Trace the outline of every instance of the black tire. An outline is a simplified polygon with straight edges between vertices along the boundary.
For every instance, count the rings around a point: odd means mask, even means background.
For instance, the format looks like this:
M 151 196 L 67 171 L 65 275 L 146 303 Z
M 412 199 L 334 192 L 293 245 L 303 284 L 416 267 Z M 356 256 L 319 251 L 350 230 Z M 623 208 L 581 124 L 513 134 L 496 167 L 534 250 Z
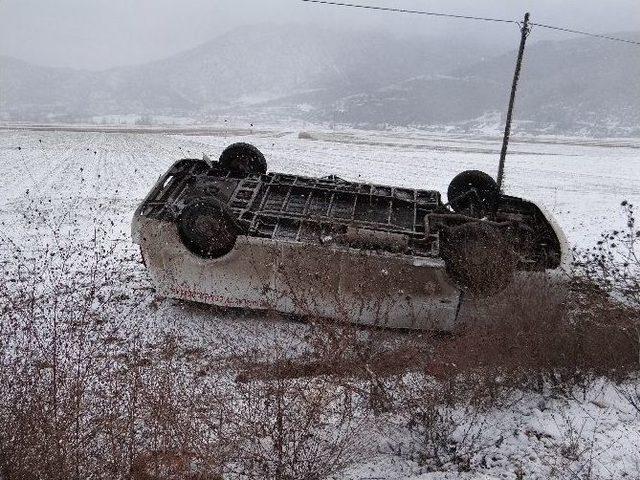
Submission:
M 180 213 L 177 222 L 178 232 L 182 242 L 189 251 L 200 257 L 209 259 L 222 257 L 231 251 L 235 244 L 237 237 L 241 232 L 236 219 L 223 203 L 215 199 L 204 199 L 195 201 L 185 206 Z
M 481 217 L 494 212 L 498 204 L 500 196 L 500 190 L 495 180 L 490 176 L 482 171 L 474 170 L 469 170 L 456 175 L 449 185 L 447 192 L 448 201 L 455 212 L 477 217 Z
M 504 289 L 511 283 L 516 267 L 517 259 L 508 241 L 498 228 L 483 222 L 470 222 L 459 226 L 450 228 L 443 232 L 440 249 L 441 255 L 445 262 L 447 272 L 452 279 L 462 290 L 478 297 L 490 296 Z
M 235 174 L 264 174 L 267 170 L 267 163 L 265 158 L 258 148 L 248 143 L 234 143 L 226 148 L 222 153 L 219 159 L 220 165 Z

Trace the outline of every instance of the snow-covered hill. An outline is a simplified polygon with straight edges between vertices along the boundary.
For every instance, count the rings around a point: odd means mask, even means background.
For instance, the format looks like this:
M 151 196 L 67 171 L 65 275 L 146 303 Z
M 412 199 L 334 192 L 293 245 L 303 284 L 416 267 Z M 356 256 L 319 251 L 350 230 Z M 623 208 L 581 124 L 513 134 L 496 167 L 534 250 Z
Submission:
M 296 25 L 264 26 L 239 28 L 193 49 L 163 60 L 137 66 L 117 68 L 99 72 L 87 72 L 65 69 L 38 67 L 10 58 L 0 58 L 0 78 L 3 87 L 0 105 L 5 116 L 16 118 L 50 114 L 74 116 L 136 113 L 193 114 L 226 108 L 260 104 L 269 101 L 293 97 L 313 93 L 310 97 L 325 103 L 355 92 L 369 91 L 421 74 L 426 70 L 441 72 L 467 64 L 480 58 L 480 47 L 470 49 L 465 45 L 452 45 L 445 51 L 443 41 L 428 41 L 424 39 L 402 40 L 383 33 L 348 32 Z
M 346 31 L 295 25 L 242 27 L 191 50 L 151 63 L 96 72 L 40 67 L 5 57 L 0 59 L 0 119 L 85 121 L 94 116 L 117 115 L 156 115 L 189 117 L 207 121 L 220 116 L 283 117 L 319 121 L 334 121 L 370 127 L 382 124 L 433 126 L 449 125 L 461 130 L 501 126 L 516 56 L 507 44 L 502 52 L 470 40 L 430 37 L 397 38 L 386 33 Z M 531 132 L 633 136 L 640 135 L 640 52 L 635 46 L 586 38 L 535 43 L 535 31 L 527 49 L 517 103 L 516 128 Z
M 640 50 L 634 46 L 587 38 L 573 40 L 531 43 L 526 50 L 516 106 L 516 117 L 520 129 L 535 132 L 599 135 L 640 135 Z M 491 114 L 505 112 L 515 63 L 515 50 L 453 71 L 446 75 L 429 75 L 382 88 L 370 94 L 356 96 L 345 101 L 343 117 L 348 123 L 380 122 L 383 117 L 388 123 L 426 125 L 451 123 L 466 127 L 482 125 Z M 618 34 L 623 37 L 640 38 L 638 35 Z M 502 124 L 500 117 L 494 115 L 495 123 Z

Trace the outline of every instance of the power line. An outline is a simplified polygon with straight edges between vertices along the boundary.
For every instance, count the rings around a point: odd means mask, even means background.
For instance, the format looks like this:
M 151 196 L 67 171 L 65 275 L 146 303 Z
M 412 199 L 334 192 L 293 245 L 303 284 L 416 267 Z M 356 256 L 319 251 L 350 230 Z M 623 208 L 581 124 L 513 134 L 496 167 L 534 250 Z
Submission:
M 583 31 L 575 30 L 563 27 L 559 27 L 550 25 L 542 24 L 531 22 L 531 26 L 532 25 L 543 28 L 561 31 L 570 33 L 583 35 L 598 38 L 621 42 L 637 45 L 640 45 L 640 42 L 631 40 L 618 38 L 605 35 L 592 33 Z
M 301 0 L 302 2 L 353 8 L 400 13 L 415 14 L 431 16 L 452 18 L 493 22 L 520 24 L 520 21 L 498 18 L 482 17 L 426 11 L 405 9 L 359 4 L 347 3 L 324 0 Z M 550 25 L 531 22 L 530 25 L 548 29 L 587 36 L 635 45 L 640 45 L 639 41 L 625 39 L 599 34 Z
M 304 2 L 336 6 L 338 6 L 390 12 L 414 14 L 453 18 L 494 22 L 511 23 L 516 24 L 519 22 L 512 20 L 495 18 L 470 16 L 426 11 L 404 9 L 369 5 L 345 3 L 321 0 L 300 0 Z

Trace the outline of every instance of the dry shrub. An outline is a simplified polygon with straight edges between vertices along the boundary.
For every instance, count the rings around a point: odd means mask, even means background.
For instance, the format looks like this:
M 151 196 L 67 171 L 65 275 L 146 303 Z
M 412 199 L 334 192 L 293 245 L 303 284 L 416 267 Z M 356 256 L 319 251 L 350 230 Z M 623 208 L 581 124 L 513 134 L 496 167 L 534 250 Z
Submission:
M 243 382 L 254 380 L 285 379 L 325 376 L 332 376 L 338 379 L 360 379 L 368 380 L 387 377 L 413 371 L 420 371 L 429 363 L 433 346 L 433 334 L 423 332 L 404 332 L 404 334 L 390 335 L 386 330 L 365 328 L 350 324 L 346 321 L 338 321 L 307 317 L 306 321 L 309 326 L 307 333 L 300 339 L 304 346 L 304 351 L 298 356 L 269 355 L 269 361 L 253 358 L 246 358 L 239 362 L 240 372 L 236 380 Z
M 303 358 L 278 360 L 280 361 L 250 363 L 237 377 L 240 382 L 259 379 L 265 380 L 274 379 L 289 379 L 305 377 L 331 376 L 361 378 L 382 377 L 405 373 L 411 369 L 419 370 L 421 365 L 426 366 L 425 349 L 416 347 L 395 347 L 390 350 L 368 354 L 365 360 L 360 355 L 356 354 L 339 357 L 333 356 L 329 359 Z
M 614 267 L 612 263 L 621 261 L 618 255 L 605 255 L 606 263 L 588 256 L 582 265 L 592 268 L 586 273 L 578 268 L 561 278 L 544 275 L 522 275 L 503 293 L 484 300 L 466 298 L 465 324 L 450 336 L 435 339 L 433 354 L 423 373 L 406 374 L 399 379 L 383 381 L 390 400 L 385 428 L 399 432 L 398 441 L 389 446 L 393 452 L 416 461 L 431 470 L 469 470 L 480 451 L 493 446 L 479 433 L 483 429 L 481 412 L 506 404 L 517 390 L 529 390 L 573 396 L 577 386 L 585 391 L 600 375 L 619 382 L 635 374 L 640 366 L 638 359 L 640 344 L 636 336 L 638 308 L 634 306 L 637 290 L 629 272 L 632 255 L 627 248 L 620 264 Z M 620 392 L 637 405 L 637 389 Z M 609 280 L 599 282 L 595 272 Z M 635 223 L 629 220 L 630 229 Z
M 392 444 L 391 450 L 436 470 L 454 464 L 460 471 L 470 468 L 470 459 L 479 449 L 480 407 L 491 407 L 511 389 L 553 387 L 564 390 L 588 383 L 596 374 L 619 378 L 638 368 L 637 311 L 626 297 L 629 284 L 597 282 L 593 272 L 561 288 L 547 278 L 521 279 L 504 294 L 476 305 L 475 313 L 460 332 L 445 338 L 415 332 L 393 335 L 383 330 L 362 330 L 341 322 L 327 322 L 311 318 L 299 338 L 261 343 L 250 355 L 228 359 L 174 334 L 156 334 L 141 327 L 153 314 L 153 299 L 142 266 L 125 241 L 114 241 L 98 229 L 90 243 L 79 243 L 72 234 L 66 238 L 52 229 L 49 242 L 25 255 L 15 244 L 2 267 L 0 283 L 0 464 L 5 478 L 132 478 L 140 480 L 219 478 L 227 473 L 241 478 L 320 479 L 333 476 L 369 449 L 359 430 L 373 417 L 386 429 L 408 431 L 411 445 Z
M 96 229 L 91 241 L 82 244 L 77 241 L 78 232 L 50 228 L 43 221 L 38 232 L 39 240 L 27 252 L 10 243 L 12 253 L 1 267 L 0 296 L 0 423 L 0 464 L 6 479 L 35 478 L 173 478 L 165 472 L 175 472 L 180 464 L 176 458 L 197 456 L 198 470 L 210 479 L 220 471 L 224 450 L 213 444 L 220 438 L 212 434 L 207 423 L 216 410 L 208 380 L 199 378 L 179 360 L 172 337 L 147 338 L 140 324 L 152 294 L 143 278 L 139 258 L 128 250 L 128 240 L 113 238 L 112 232 Z M 167 452 L 174 452 L 174 465 L 167 470 Z M 195 408 L 205 403 L 208 407 L 206 418 Z M 187 478 L 192 472 L 183 469 L 178 478 Z
M 584 257 L 582 267 L 589 267 L 588 275 L 579 268 L 562 278 L 543 275 L 522 275 L 503 293 L 484 300 L 467 298 L 464 312 L 465 324 L 450 336 L 437 339 L 431 360 L 422 373 L 409 374 L 392 383 L 386 382 L 387 392 L 392 392 L 387 427 L 395 426 L 401 440 L 389 446 L 393 452 L 416 461 L 430 470 L 464 471 L 473 468 L 481 450 L 494 447 L 481 435 L 483 411 L 506 405 L 516 391 L 528 390 L 574 397 L 577 386 L 585 393 L 598 377 L 605 377 L 619 383 L 638 374 L 640 343 L 636 334 L 639 311 L 634 300 L 637 293 L 629 274 L 629 258 L 635 258 L 627 251 L 617 269 L 610 264 L 621 258 L 604 254 L 608 264 L 599 263 L 592 257 Z M 620 383 L 619 393 L 636 408 L 639 403 L 637 384 Z M 595 272 L 608 281 L 598 281 Z M 572 452 L 560 450 L 562 456 Z
M 624 200 L 621 205 L 626 222 L 625 228 L 604 233 L 595 246 L 590 250 L 576 251 L 575 267 L 578 274 L 588 280 L 590 284 L 611 295 L 625 306 L 635 311 L 637 316 L 640 311 L 640 231 L 637 227 L 634 205 Z M 640 321 L 640 317 L 635 319 Z
M 617 318 L 623 317 L 627 320 L 626 333 L 634 338 L 635 342 L 640 346 L 640 231 L 637 227 L 634 206 L 625 200 L 621 204 L 627 225 L 623 228 L 602 234 L 600 239 L 591 250 L 576 251 L 575 270 L 577 275 L 581 280 L 578 293 L 584 310 L 590 313 L 595 320 Z M 640 365 L 640 354 L 636 359 Z
M 393 453 L 416 462 L 431 471 L 448 470 L 469 471 L 473 455 L 488 447 L 480 440 L 483 423 L 481 412 L 474 403 L 475 397 L 469 392 L 467 383 L 452 377 L 445 380 L 438 380 L 428 375 L 417 373 L 412 373 L 399 378 L 389 385 L 392 399 L 385 418 L 384 429 L 389 442 L 388 447 Z
M 153 297 L 138 256 L 130 252 L 127 242 L 112 239 L 110 232 L 97 232 L 88 244 L 54 231 L 39 245 L 25 253 L 13 245 L 13 255 L 3 263 L 0 285 L 0 464 L 5 478 L 84 478 L 185 479 L 218 478 L 227 472 L 246 478 L 325 478 L 351 462 L 358 443 L 351 440 L 363 416 L 353 416 L 352 391 L 330 378 L 235 383 L 237 363 L 200 344 L 193 345 L 179 335 L 153 329 Z M 327 353 L 333 347 L 344 352 L 354 335 L 318 327 L 312 337 L 296 340 L 315 344 L 309 349 Z M 260 345 L 253 354 L 243 358 L 244 366 L 286 350 L 284 345 Z
M 470 301 L 472 308 L 464 326 L 457 335 L 439 345 L 430 372 L 440 377 L 471 374 L 485 386 L 489 395 L 493 396 L 512 388 L 531 388 L 542 390 L 546 385 L 569 392 L 575 385 L 586 387 L 593 378 L 600 376 L 621 380 L 640 368 L 640 264 L 638 252 L 638 239 L 632 205 L 623 202 L 627 219 L 627 229 L 603 235 L 597 246 L 588 251 L 574 251 L 575 261 L 573 270 L 560 277 L 541 274 L 521 276 L 505 291 L 489 299 Z
M 570 388 L 575 385 L 583 385 L 595 376 L 609 376 L 619 380 L 638 367 L 638 345 L 628 333 L 632 323 L 626 311 L 610 299 L 599 298 L 596 302 L 591 295 L 583 296 L 576 288 L 577 284 L 559 285 L 557 279 L 542 277 L 519 280 L 503 295 L 477 306 L 474 317 L 457 335 L 439 345 L 434 355 L 434 362 L 429 371 L 441 377 L 462 374 L 480 375 L 486 383 L 487 393 L 497 393 L 507 387 L 542 389 L 549 381 L 551 386 Z
M 360 447 L 354 439 L 362 422 L 352 409 L 350 390 L 326 378 L 320 377 L 311 379 L 278 380 L 265 382 L 257 381 L 238 384 L 231 395 L 233 407 L 227 413 L 227 420 L 231 425 L 233 436 L 237 441 L 234 460 L 230 464 L 230 470 L 242 478 L 253 479 L 271 478 L 281 480 L 326 478 L 352 463 Z

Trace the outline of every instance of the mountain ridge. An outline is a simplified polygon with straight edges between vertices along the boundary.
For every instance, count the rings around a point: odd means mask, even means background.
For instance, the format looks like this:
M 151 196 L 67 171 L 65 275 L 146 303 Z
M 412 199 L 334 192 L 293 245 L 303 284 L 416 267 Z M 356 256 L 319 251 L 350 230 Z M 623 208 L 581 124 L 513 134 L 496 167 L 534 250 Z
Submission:
M 92 71 L 55 67 L 40 67 L 12 57 L 0 57 L 0 120 L 85 119 L 107 115 L 150 115 L 183 116 L 201 120 L 233 115 L 287 116 L 312 121 L 335 121 L 369 127 L 385 124 L 421 126 L 452 125 L 467 129 L 477 120 L 502 114 L 506 106 L 515 60 L 515 51 L 496 54 L 489 47 L 446 38 L 414 37 L 401 38 L 382 32 L 356 32 L 299 25 L 262 26 L 239 28 L 186 51 L 143 64 Z M 517 128 L 546 132 L 621 135 L 640 135 L 640 50 L 593 39 L 573 38 L 568 40 L 531 42 L 527 47 L 516 107 Z

